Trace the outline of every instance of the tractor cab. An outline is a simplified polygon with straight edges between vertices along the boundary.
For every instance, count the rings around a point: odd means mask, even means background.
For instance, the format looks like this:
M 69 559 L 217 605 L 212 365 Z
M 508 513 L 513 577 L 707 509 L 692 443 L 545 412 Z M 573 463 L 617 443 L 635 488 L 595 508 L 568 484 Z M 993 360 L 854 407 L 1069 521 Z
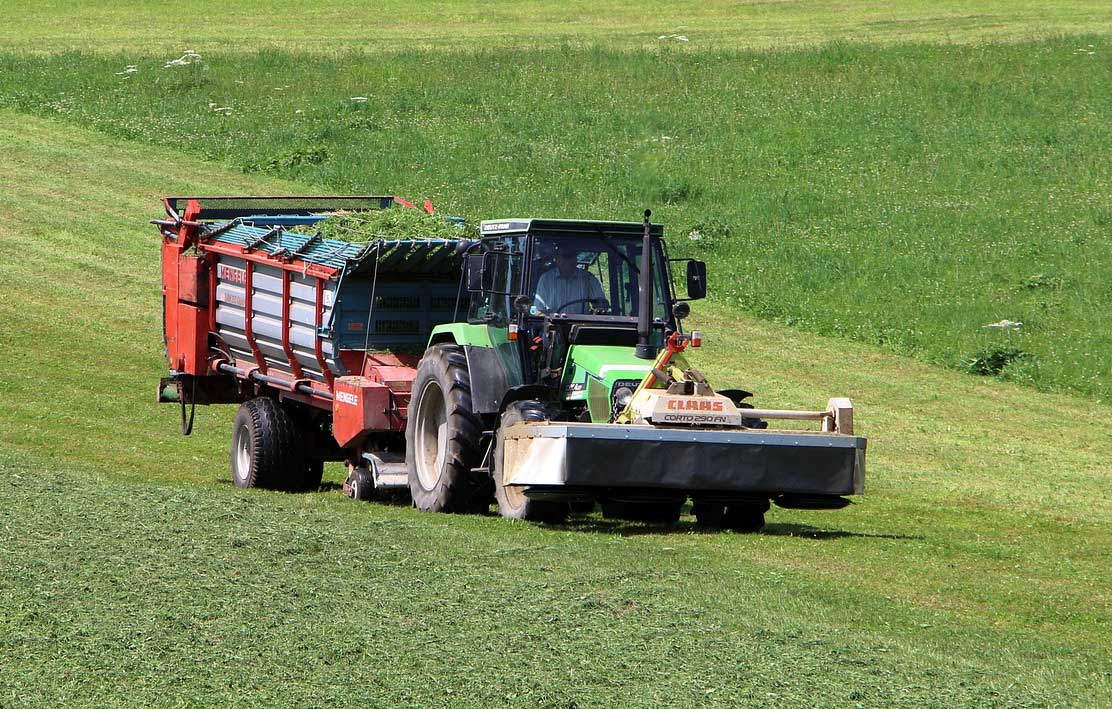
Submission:
M 631 364 L 636 371 L 644 368 L 671 333 L 681 330 L 680 320 L 688 311 L 687 301 L 706 296 L 705 263 L 691 259 L 669 259 L 660 224 L 529 219 L 484 221 L 481 226 L 482 238 L 468 258 L 465 276 L 470 294 L 468 322 L 506 330 L 509 339 L 519 341 L 525 363 L 525 378 L 534 382 L 565 380 L 575 367 L 564 367 L 570 350 L 601 346 L 626 349 L 626 358 L 632 358 L 643 334 L 653 354 Z M 683 298 L 677 293 L 672 271 L 675 263 L 685 264 L 687 279 Z M 652 279 L 646 299 L 642 293 L 643 272 L 647 264 Z M 642 302 L 648 302 L 647 318 L 642 318 Z M 651 249 L 650 258 L 644 259 L 645 244 Z
M 695 259 L 669 259 L 661 225 L 651 224 L 646 216 L 644 223 L 527 219 L 511 219 L 482 222 L 480 241 L 471 247 L 463 274 L 470 296 L 468 324 L 487 328 L 493 342 L 500 341 L 497 369 L 511 373 L 505 380 L 522 393 L 562 402 L 565 412 L 578 419 L 605 422 L 614 419 L 617 392 L 632 388 L 643 378 L 670 335 L 681 331 L 681 319 L 690 311 L 686 301 L 706 297 L 706 266 Z M 687 277 L 683 296 L 676 289 L 673 265 L 682 263 Z M 543 387 L 545 395 L 532 388 Z

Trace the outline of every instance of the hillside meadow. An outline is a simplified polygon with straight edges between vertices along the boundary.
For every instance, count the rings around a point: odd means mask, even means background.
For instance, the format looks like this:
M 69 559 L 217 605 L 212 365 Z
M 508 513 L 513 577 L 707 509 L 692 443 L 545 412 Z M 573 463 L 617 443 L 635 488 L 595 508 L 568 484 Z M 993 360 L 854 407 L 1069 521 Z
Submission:
M 186 0 L 173 5 L 46 0 L 0 3 L 0 552 L 0 706 L 625 706 L 1112 706 L 1112 566 L 1110 242 L 1112 223 L 1112 4 L 1090 0 L 1064 1 L 600 2 L 245 3 Z M 673 530 L 582 515 L 559 527 L 511 523 L 494 516 L 430 516 L 400 505 L 354 503 L 341 495 L 342 470 L 330 464 L 321 490 L 304 496 L 234 489 L 227 466 L 231 407 L 199 408 L 194 436 L 178 435 L 178 410 L 153 403 L 162 373 L 156 218 L 162 194 L 398 193 L 472 219 L 508 216 L 634 219 L 651 206 L 672 249 L 710 262 L 711 299 L 696 304 L 691 322 L 707 335 L 697 362 L 715 384 L 755 390 L 759 405 L 817 409 L 832 394 L 852 397 L 859 431 L 870 438 L 866 495 L 842 512 L 772 511 L 763 534 L 704 533 L 687 513 Z
M 94 128 L 115 137 L 171 148 L 240 170 L 295 179 L 317 192 L 382 193 L 431 198 L 442 210 L 474 219 L 510 216 L 634 219 L 648 206 L 666 226 L 674 251 L 702 256 L 712 264 L 711 297 L 718 305 L 813 332 L 856 340 L 943 366 L 1106 400 L 1112 395 L 1112 334 L 1106 304 L 1112 300 L 1112 153 L 1112 53 L 1099 35 L 1003 45 L 904 45 L 884 48 L 839 44 L 816 50 L 766 52 L 574 49 L 504 49 L 461 54 L 431 51 L 318 55 L 280 51 L 205 55 L 195 64 L 166 67 L 161 59 L 65 52 L 45 57 L 0 55 L 0 106 Z
M 698 363 L 716 383 L 752 387 L 760 404 L 812 408 L 836 393 L 854 397 L 860 431 L 870 438 L 868 494 L 849 509 L 832 513 L 773 510 L 763 534 L 701 533 L 688 515 L 675 530 L 603 521 L 594 514 L 551 529 L 488 517 L 425 515 L 404 506 L 356 503 L 340 495 L 341 470 L 330 468 L 322 491 L 302 496 L 234 489 L 229 482 L 227 450 L 232 407 L 201 408 L 193 437 L 180 437 L 176 408 L 154 404 L 154 385 L 163 369 L 158 310 L 157 233 L 140 217 L 158 216 L 157 198 L 163 191 L 297 192 L 309 186 L 241 172 L 52 121 L 0 112 L 4 220 L 0 222 L 0 320 L 5 326 L 0 358 L 0 549 L 0 697 L 9 705 L 196 703 L 421 706 L 734 706 L 753 703 L 948 706 L 1102 706 L 1112 699 L 1109 623 L 1112 606 L 1112 503 L 1107 486 L 1109 407 L 1088 400 L 940 370 L 866 346 L 813 336 L 701 303 L 694 320 L 708 335 Z

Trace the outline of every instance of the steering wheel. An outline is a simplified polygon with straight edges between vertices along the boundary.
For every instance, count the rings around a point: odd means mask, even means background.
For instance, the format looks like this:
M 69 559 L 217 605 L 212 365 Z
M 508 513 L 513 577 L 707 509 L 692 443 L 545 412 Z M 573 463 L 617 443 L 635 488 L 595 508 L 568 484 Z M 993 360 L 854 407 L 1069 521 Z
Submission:
M 591 314 L 604 314 L 609 311 L 609 307 L 605 298 L 583 298 L 570 301 L 555 309 L 554 312 L 564 312 L 567 307 L 582 303 L 587 303 L 590 307 Z

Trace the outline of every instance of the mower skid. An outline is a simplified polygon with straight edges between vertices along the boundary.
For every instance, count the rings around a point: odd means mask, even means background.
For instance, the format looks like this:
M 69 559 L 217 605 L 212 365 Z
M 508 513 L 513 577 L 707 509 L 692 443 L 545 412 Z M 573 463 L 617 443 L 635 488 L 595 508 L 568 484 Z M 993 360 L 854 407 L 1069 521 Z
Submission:
M 516 424 L 505 432 L 505 485 L 556 487 L 658 488 L 675 490 L 766 494 L 840 495 L 863 494 L 866 438 L 836 433 L 742 429 L 717 430 L 629 425 L 554 422 Z

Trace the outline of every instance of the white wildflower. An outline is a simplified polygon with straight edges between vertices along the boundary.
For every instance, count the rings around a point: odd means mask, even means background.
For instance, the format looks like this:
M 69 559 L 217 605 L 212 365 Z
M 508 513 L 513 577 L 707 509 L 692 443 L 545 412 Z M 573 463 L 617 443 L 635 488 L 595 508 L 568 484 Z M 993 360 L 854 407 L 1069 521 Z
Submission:
M 1010 319 L 1003 319 L 1001 321 L 984 325 L 983 328 L 999 329 L 1004 330 L 1016 330 L 1022 328 L 1023 323 L 1009 320 Z
M 200 55 L 192 50 L 186 50 L 180 58 L 168 61 L 164 64 L 163 68 L 167 68 L 179 66 L 184 66 L 201 63 L 202 59 Z
M 698 230 L 692 230 L 689 234 L 688 238 L 693 241 L 697 241 L 701 239 L 703 234 Z

